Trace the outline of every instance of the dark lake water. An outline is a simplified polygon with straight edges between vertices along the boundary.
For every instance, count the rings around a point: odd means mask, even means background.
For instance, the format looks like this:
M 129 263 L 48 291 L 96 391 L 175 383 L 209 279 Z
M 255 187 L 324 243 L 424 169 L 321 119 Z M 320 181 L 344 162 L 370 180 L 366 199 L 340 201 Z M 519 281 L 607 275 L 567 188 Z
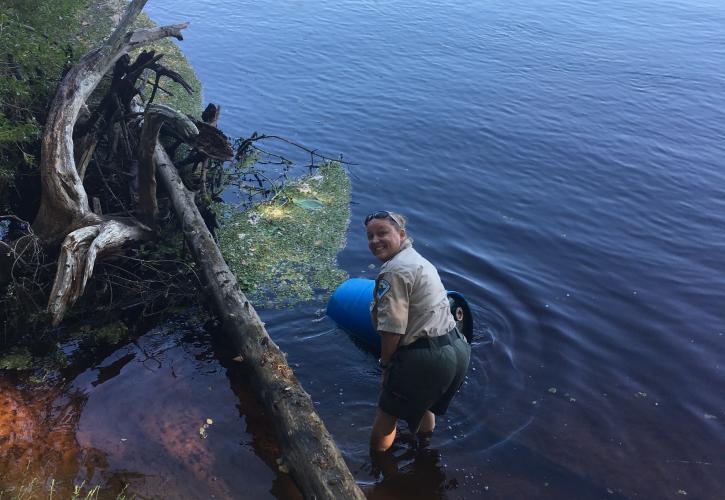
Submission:
M 356 163 L 350 170 L 353 182 L 352 221 L 339 264 L 353 276 L 374 277 L 360 221 L 370 211 L 389 208 L 406 214 L 417 249 L 438 267 L 446 287 L 466 294 L 476 318 L 472 366 L 466 383 L 426 449 L 415 451 L 401 441 L 382 475 L 370 465 L 367 443 L 375 408 L 378 378 L 373 356 L 361 350 L 322 313 L 324 303 L 305 304 L 294 309 L 260 311 L 272 336 L 285 352 L 369 498 L 680 498 L 717 499 L 725 492 L 725 5 L 716 0 L 508 1 L 230 1 L 150 0 L 146 10 L 157 23 L 192 22 L 181 45 L 204 83 L 205 100 L 223 104 L 222 127 L 230 136 L 248 136 L 255 131 L 285 136 Z M 72 394 L 83 395 L 78 425 L 81 448 L 101 450 L 104 461 L 88 477 L 130 481 L 134 490 L 151 497 L 294 497 L 289 478 L 274 471 L 274 450 L 251 398 L 190 327 L 172 326 L 173 336 L 151 333 L 72 382 Z M 115 394 L 153 392 L 153 401 L 121 401 L 107 395 L 116 384 Z M 207 440 L 199 439 L 199 427 L 211 417 Z M 137 441 L 135 452 L 124 451 L 122 438 Z M 113 377 L 102 378 L 103 368 L 113 365 Z

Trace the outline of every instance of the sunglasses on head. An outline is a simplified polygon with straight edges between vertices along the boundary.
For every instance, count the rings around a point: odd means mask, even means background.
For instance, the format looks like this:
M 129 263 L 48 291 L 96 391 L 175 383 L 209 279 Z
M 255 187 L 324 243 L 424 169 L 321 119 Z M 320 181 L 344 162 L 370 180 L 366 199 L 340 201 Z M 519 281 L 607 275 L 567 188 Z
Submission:
M 367 215 L 364 221 L 364 225 L 367 226 L 370 221 L 374 219 L 385 219 L 389 218 L 400 228 L 402 228 L 402 224 L 395 215 L 388 211 L 377 211 Z

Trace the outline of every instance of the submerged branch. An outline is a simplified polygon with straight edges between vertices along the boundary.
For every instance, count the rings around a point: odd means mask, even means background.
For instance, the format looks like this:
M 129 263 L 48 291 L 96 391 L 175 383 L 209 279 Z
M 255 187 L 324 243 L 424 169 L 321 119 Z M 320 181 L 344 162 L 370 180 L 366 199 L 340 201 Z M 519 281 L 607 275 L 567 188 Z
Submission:
M 264 134 L 251 138 L 252 142 L 264 140 L 276 140 L 287 143 L 308 153 L 314 158 L 318 158 L 325 161 L 333 161 L 345 165 L 354 166 L 358 164 L 350 162 L 344 161 L 343 162 L 342 157 L 338 158 L 334 158 L 323 155 L 317 152 L 317 149 L 312 149 L 297 142 L 281 136 Z

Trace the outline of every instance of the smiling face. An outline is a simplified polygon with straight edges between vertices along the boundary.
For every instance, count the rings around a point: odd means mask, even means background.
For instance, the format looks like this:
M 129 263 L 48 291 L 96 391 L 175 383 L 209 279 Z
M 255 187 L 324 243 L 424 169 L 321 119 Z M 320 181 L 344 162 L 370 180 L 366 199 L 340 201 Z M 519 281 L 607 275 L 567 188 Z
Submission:
M 371 219 L 366 226 L 368 246 L 373 255 L 384 262 L 396 255 L 400 249 L 401 245 L 405 240 L 406 236 L 405 230 L 397 227 L 388 217 L 384 219 Z

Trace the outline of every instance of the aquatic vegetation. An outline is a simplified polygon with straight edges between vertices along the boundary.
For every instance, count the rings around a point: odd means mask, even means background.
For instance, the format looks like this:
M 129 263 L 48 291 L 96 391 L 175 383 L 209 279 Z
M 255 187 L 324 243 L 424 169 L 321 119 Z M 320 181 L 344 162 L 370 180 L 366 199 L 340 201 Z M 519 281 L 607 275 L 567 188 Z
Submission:
M 82 339 L 84 343 L 92 344 L 95 346 L 114 346 L 126 338 L 128 332 L 128 328 L 121 320 L 116 322 L 95 328 L 88 325 L 81 327 L 77 336 Z
M 24 349 L 16 351 L 13 351 L 0 357 L 0 369 L 13 370 L 25 370 L 32 367 L 32 357 L 28 351 Z
M 242 212 L 229 204 L 220 204 L 215 207 L 221 226 L 218 233 L 220 248 L 241 286 L 255 303 L 262 305 L 284 306 L 311 299 L 332 290 L 348 276 L 336 266 L 336 254 L 343 245 L 349 217 L 350 181 L 342 165 L 333 161 L 322 165 L 315 175 L 308 175 L 286 185 L 271 201 Z

